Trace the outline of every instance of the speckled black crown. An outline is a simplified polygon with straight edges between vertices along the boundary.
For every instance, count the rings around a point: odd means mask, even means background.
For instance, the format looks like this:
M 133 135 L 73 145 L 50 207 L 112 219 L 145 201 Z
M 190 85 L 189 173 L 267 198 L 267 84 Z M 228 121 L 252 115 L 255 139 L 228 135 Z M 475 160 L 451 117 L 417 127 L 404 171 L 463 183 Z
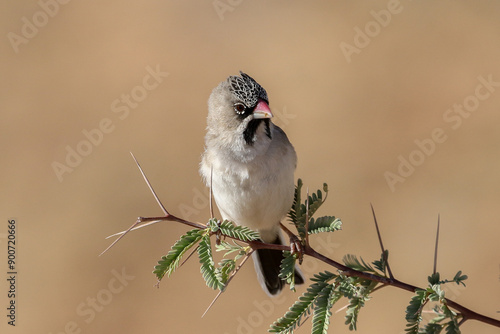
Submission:
M 253 78 L 246 74 L 240 71 L 241 76 L 231 76 L 227 79 L 230 85 L 230 90 L 232 94 L 242 102 L 249 108 L 254 108 L 257 104 L 259 98 L 265 101 L 269 104 L 267 93 L 264 88 L 257 83 Z

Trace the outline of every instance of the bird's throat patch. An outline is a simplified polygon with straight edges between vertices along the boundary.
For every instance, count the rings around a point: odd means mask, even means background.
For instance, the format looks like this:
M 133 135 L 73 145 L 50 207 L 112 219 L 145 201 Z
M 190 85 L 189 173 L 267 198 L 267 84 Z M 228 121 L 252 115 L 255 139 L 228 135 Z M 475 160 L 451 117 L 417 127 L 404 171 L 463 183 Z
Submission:
M 270 120 L 268 119 L 254 119 L 249 122 L 243 134 L 245 142 L 249 145 L 253 145 L 256 139 L 256 134 L 257 130 L 262 123 L 264 123 L 266 136 L 272 139 L 271 131 L 270 126 Z

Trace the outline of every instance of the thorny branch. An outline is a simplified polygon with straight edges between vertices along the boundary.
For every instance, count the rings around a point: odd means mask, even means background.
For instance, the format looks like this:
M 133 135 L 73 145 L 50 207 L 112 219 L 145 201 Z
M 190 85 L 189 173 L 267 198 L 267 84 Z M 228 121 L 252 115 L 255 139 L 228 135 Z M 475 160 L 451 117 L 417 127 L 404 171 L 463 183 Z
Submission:
M 303 254 L 310 256 L 338 269 L 342 275 L 360 278 L 378 282 L 384 286 L 391 286 L 414 293 L 418 290 L 423 290 L 422 288 L 400 281 L 394 277 L 387 262 L 387 266 L 389 273 L 389 277 L 381 276 L 360 271 L 350 268 L 316 251 L 309 244 L 307 237 L 302 249 Z M 127 230 L 112 235 L 107 238 L 120 235 L 114 242 L 99 255 L 100 256 L 106 252 L 120 240 L 126 234 L 131 231 L 163 221 L 172 221 L 176 222 L 200 229 L 207 229 L 206 225 L 201 223 L 188 221 L 170 214 L 165 208 L 158 197 L 135 157 L 132 155 L 143 177 L 165 215 L 162 217 L 138 217 L 137 221 Z M 448 306 L 461 313 L 462 318 L 459 324 L 459 326 L 469 320 L 474 320 L 488 324 L 500 328 L 500 321 L 476 312 L 466 307 L 447 298 L 445 298 Z M 292 247 L 284 245 L 277 245 L 255 240 L 251 241 L 244 241 L 228 236 L 224 236 L 247 244 L 252 248 L 252 252 L 258 249 L 272 249 L 286 251 L 292 251 Z M 374 210 L 372 205 L 372 211 L 382 252 L 384 253 L 384 249 Z M 281 223 L 287 234 L 294 236 L 299 241 L 299 237 L 287 229 Z M 245 263 L 248 258 L 248 254 L 239 266 L 239 268 Z M 434 258 L 434 273 L 436 269 L 435 266 L 437 261 Z M 435 254 L 437 254 L 437 238 Z M 438 234 L 439 232 L 439 222 L 438 224 Z M 212 303 L 218 298 L 219 294 Z

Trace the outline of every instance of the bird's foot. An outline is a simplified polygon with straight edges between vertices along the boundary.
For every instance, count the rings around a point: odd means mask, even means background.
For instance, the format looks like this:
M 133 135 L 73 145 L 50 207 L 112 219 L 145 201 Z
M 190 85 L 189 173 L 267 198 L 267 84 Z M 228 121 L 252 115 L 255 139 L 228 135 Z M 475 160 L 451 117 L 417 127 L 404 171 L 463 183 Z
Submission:
M 290 244 L 291 254 L 295 256 L 296 253 L 299 264 L 302 264 L 304 252 L 303 245 L 301 241 L 297 236 L 293 235 L 291 236 L 290 237 Z
M 304 248 L 303 244 L 299 238 L 285 226 L 284 225 L 280 223 L 282 228 L 289 237 L 290 241 L 290 250 L 291 254 L 296 255 L 300 265 L 301 264 L 302 264 L 304 252 Z

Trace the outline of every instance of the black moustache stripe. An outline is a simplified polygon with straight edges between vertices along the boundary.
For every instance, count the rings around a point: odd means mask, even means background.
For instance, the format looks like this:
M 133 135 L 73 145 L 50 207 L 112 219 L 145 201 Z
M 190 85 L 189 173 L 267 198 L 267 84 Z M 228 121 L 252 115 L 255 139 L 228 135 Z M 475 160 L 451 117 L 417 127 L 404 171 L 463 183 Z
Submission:
M 249 145 L 253 145 L 255 141 L 255 134 L 259 126 L 264 121 L 266 134 L 270 139 L 272 139 L 270 127 L 270 120 L 268 119 L 254 119 L 249 122 L 243 134 L 245 142 Z

